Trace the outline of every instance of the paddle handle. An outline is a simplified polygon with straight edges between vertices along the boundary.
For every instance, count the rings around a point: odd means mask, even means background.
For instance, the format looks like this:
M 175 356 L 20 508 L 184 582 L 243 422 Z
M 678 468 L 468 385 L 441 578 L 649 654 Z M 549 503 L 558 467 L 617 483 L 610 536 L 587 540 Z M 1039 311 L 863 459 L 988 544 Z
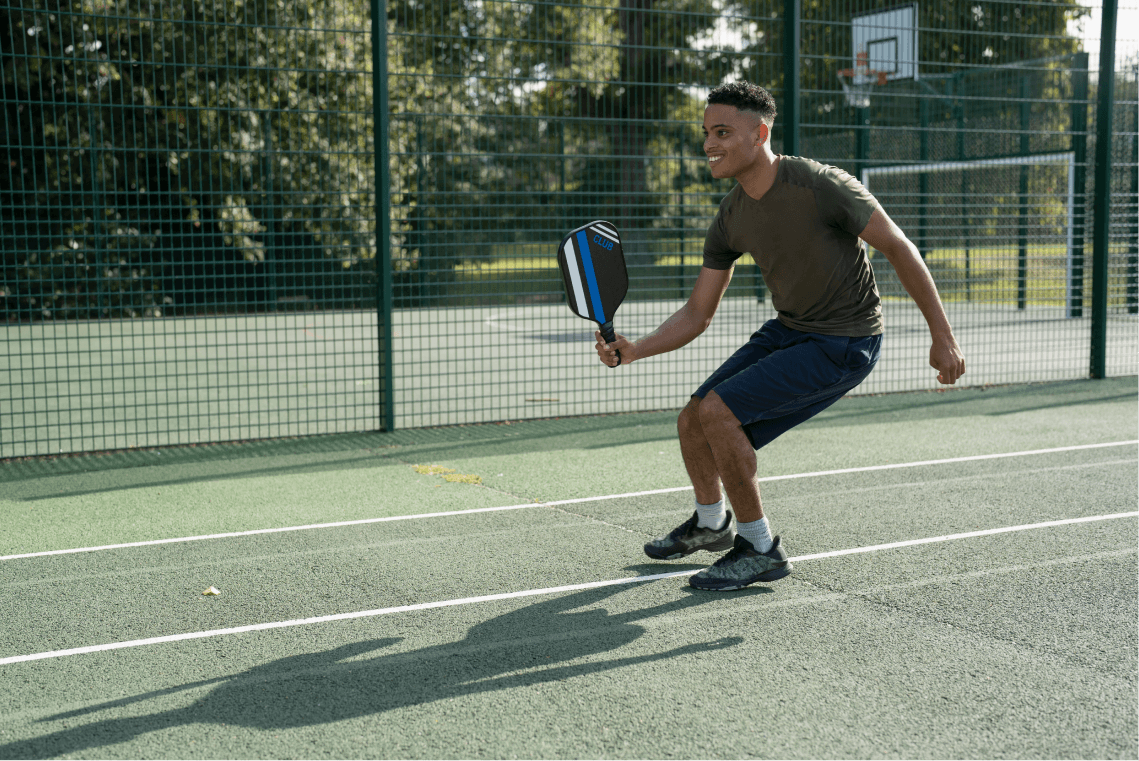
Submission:
M 614 330 L 612 321 L 610 321 L 600 325 L 600 332 L 607 343 L 613 343 L 616 339 L 616 335 Z M 617 365 L 610 366 L 611 370 L 621 364 L 621 356 L 618 350 L 616 354 L 618 361 Z

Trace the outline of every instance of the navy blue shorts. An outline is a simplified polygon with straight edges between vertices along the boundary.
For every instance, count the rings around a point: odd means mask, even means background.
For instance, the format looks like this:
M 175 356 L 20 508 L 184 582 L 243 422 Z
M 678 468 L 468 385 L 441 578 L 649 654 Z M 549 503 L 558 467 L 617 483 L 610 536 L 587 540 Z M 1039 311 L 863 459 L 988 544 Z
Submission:
M 774 319 L 769 321 L 741 348 L 705 381 L 692 396 L 703 399 L 713 389 L 740 422 L 755 449 L 759 449 L 793 427 L 807 420 L 834 403 L 866 378 L 879 360 L 882 336 L 856 337 L 832 336 L 793 330 Z

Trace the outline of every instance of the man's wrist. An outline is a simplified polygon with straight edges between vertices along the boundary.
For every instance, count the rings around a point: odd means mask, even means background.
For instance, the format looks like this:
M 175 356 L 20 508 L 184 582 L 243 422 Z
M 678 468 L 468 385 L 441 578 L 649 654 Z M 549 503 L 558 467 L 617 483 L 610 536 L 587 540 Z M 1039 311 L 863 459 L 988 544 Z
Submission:
M 943 314 L 940 319 L 935 319 L 927 321 L 931 336 L 934 341 L 956 342 L 951 325 Z
M 932 331 L 931 334 L 934 341 L 949 344 L 956 344 L 956 340 L 952 330 L 950 327 L 946 326 L 944 329 Z
M 642 358 L 637 351 L 637 346 L 636 342 L 628 341 L 627 346 L 623 349 L 621 351 L 623 362 L 630 363 Z

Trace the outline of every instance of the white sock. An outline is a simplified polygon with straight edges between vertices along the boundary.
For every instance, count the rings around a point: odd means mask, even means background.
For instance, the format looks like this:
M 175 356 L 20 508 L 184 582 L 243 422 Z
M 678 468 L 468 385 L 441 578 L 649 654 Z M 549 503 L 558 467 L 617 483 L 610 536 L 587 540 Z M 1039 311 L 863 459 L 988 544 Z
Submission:
M 703 505 L 696 501 L 696 509 L 698 516 L 698 521 L 697 526 L 701 528 L 708 528 L 719 529 L 723 527 L 727 519 L 727 515 L 723 498 L 721 500 L 710 505 Z
M 765 553 L 773 547 L 773 539 L 767 519 L 764 517 L 757 521 L 747 522 L 737 521 L 737 532 L 751 543 L 758 552 Z

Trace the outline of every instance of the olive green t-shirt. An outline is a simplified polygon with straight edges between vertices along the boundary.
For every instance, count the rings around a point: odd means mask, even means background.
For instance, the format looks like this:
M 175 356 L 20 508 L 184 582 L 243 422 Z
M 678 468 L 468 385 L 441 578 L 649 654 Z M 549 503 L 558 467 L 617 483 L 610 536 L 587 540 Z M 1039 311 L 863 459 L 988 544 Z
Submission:
M 804 158 L 784 156 L 779 161 L 775 183 L 759 201 L 748 196 L 738 183 L 721 202 L 717 216 L 709 228 L 704 247 L 704 267 L 726 271 L 743 253 L 750 253 L 761 271 L 780 321 L 790 328 L 806 332 L 856 337 L 883 333 L 880 297 L 865 245 L 859 237 L 879 203 L 858 180 L 842 170 Z

